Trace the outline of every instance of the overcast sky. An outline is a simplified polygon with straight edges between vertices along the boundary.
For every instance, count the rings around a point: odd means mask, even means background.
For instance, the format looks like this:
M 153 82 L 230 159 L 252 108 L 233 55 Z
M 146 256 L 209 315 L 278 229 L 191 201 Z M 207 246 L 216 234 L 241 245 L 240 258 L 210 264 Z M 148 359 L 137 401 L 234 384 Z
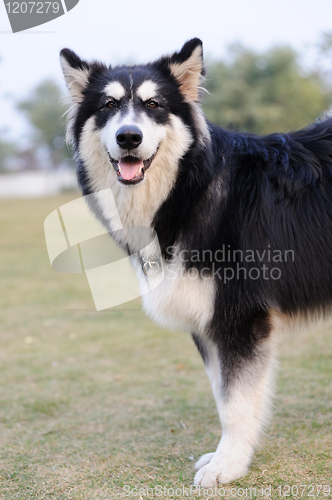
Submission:
M 14 111 L 13 101 L 28 96 L 34 86 L 43 79 L 50 77 L 63 82 L 58 60 L 59 51 L 66 46 L 76 51 L 79 55 L 88 59 L 97 58 L 109 63 L 130 62 L 144 62 L 179 49 L 186 40 L 196 36 L 203 40 L 205 54 L 217 58 L 224 55 L 228 44 L 238 41 L 261 52 L 275 44 L 288 44 L 305 53 L 311 53 L 322 32 L 332 29 L 332 0 L 280 0 L 276 1 L 264 0 L 178 0 L 80 0 L 79 4 L 68 13 L 51 22 L 21 33 L 12 34 L 4 4 L 0 2 L 0 130 L 7 128 L 12 136 L 24 136 L 25 130 L 22 121 Z

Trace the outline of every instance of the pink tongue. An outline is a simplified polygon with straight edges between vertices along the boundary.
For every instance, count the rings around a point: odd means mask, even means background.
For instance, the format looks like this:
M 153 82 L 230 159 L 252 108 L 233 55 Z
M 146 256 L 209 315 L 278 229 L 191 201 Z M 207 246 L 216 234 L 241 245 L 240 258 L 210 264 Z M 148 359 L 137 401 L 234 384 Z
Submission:
M 132 180 L 139 172 L 140 167 L 143 167 L 144 165 L 142 160 L 134 163 L 126 162 L 122 160 L 119 161 L 119 166 L 121 170 L 121 177 L 125 180 Z

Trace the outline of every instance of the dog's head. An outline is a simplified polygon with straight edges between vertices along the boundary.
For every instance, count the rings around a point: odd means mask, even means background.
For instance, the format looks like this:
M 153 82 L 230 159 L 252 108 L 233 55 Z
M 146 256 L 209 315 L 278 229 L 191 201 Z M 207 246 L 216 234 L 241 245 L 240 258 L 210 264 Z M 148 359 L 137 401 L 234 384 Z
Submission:
M 204 73 L 203 65 L 202 42 L 196 38 L 186 43 L 180 51 L 170 56 L 163 57 L 152 63 L 145 65 L 109 67 L 99 62 L 87 62 L 80 59 L 75 53 L 68 49 L 61 50 L 61 64 L 71 99 L 69 114 L 67 138 L 73 143 L 78 155 L 85 163 L 90 164 L 90 172 L 95 170 L 96 157 L 107 159 L 108 168 L 113 171 L 112 175 L 120 184 L 133 185 L 141 184 L 147 170 L 167 155 L 170 161 L 177 162 L 195 142 L 204 140 L 203 136 L 207 134 L 205 124 L 197 105 L 199 98 L 201 79 Z

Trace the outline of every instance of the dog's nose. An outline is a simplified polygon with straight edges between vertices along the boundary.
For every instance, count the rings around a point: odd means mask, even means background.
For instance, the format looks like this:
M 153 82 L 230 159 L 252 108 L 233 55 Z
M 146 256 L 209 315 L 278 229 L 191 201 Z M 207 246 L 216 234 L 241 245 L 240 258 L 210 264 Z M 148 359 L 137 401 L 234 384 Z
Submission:
M 116 134 L 116 140 L 118 144 L 121 148 L 130 150 L 138 147 L 141 143 L 143 139 L 143 135 L 141 131 L 137 126 L 133 125 L 124 125 L 120 127 Z

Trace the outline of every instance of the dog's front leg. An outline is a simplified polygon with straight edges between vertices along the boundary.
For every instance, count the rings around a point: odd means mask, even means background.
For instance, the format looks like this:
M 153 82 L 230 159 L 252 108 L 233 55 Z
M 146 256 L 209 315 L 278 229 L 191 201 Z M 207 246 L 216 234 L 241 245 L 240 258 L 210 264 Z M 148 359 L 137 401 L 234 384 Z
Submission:
M 242 358 L 234 355 L 229 349 L 223 352 L 218 345 L 207 337 L 192 335 L 203 359 L 216 402 L 222 428 L 222 436 L 216 451 L 202 456 L 196 464 L 197 471 L 194 482 L 196 486 L 210 487 L 231 482 L 247 474 L 256 447 L 258 443 L 261 431 L 268 419 L 271 402 L 273 373 L 275 364 L 274 357 L 274 343 L 271 336 L 263 340 L 255 347 L 255 351 L 251 356 Z M 234 364 L 230 366 L 232 359 Z

